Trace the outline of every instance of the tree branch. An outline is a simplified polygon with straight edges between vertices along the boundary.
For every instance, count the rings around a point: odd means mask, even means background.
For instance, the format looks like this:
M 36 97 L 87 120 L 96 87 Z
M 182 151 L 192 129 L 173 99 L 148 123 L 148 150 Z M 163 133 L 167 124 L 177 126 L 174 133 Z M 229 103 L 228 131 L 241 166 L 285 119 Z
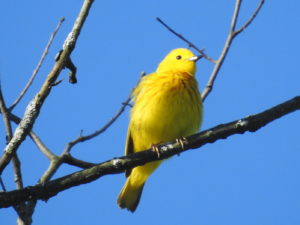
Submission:
M 128 156 L 115 158 L 92 167 L 51 181 L 44 184 L 39 184 L 32 187 L 27 187 L 21 190 L 16 190 L 8 192 L 4 192 L 0 193 L 0 207 L 2 208 L 12 206 L 28 200 L 37 199 L 47 200 L 60 192 L 72 187 L 82 184 L 90 182 L 106 175 L 121 173 L 128 169 L 150 162 L 167 158 L 188 150 L 198 148 L 208 143 L 212 143 L 218 140 L 223 139 L 235 134 L 241 134 L 247 131 L 254 132 L 271 122 L 283 116 L 300 109 L 300 95 L 294 98 L 260 113 L 225 124 L 220 125 L 210 129 L 193 135 L 186 138 L 185 148 L 183 150 L 178 142 L 170 142 L 159 146 L 160 158 L 158 159 L 157 153 L 156 153 L 151 150 L 147 150 L 132 154 Z
M 243 31 L 246 27 L 250 25 L 257 15 L 262 7 L 264 0 L 260 0 L 260 2 L 257 8 L 245 25 L 241 27 L 238 31 L 235 31 L 235 29 L 239 13 L 242 0 L 236 0 L 235 8 L 234 11 L 231 22 L 229 33 L 222 51 L 216 63 L 212 72 L 205 88 L 203 91 L 201 96 L 203 101 L 204 101 L 210 92 L 212 91 L 215 80 L 222 65 L 229 50 L 231 46 L 231 44 L 235 37 Z
M 0 175 L 11 159 L 11 158 L 16 152 L 18 148 L 30 131 L 36 119 L 37 118 L 45 100 L 50 93 L 52 88 L 52 84 L 54 83 L 61 71 L 64 67 L 72 52 L 75 47 L 77 40 L 83 25 L 94 0 L 85 0 L 85 1 L 77 18 L 72 29 L 64 43 L 62 52 L 58 60 L 54 65 L 52 70 L 48 75 L 45 81 L 40 90 L 33 99 L 28 105 L 25 111 L 24 116 L 16 129 L 14 134 L 12 138 L 4 150 L 4 153 L 0 159 Z
M 0 110 L 2 114 L 5 128 L 6 132 L 6 141 L 7 143 L 11 140 L 12 136 L 12 130 L 11 123 L 9 117 L 9 112 L 6 107 L 5 101 L 2 93 L 2 89 L 0 85 Z M 21 164 L 19 159 L 16 153 L 12 156 L 13 169 L 14 173 L 14 180 L 16 184 L 16 188 L 19 189 L 23 189 L 23 182 L 21 170 Z M 23 225 L 25 224 L 27 219 L 25 213 L 24 215 L 25 206 L 24 202 L 21 202 L 21 203 L 15 206 L 14 207 L 14 208 L 17 213 L 19 217 L 17 221 L 18 221 L 18 225 Z M 3 183 L 2 182 L 2 186 L 5 191 L 5 187 Z
M 0 84 L 0 110 L 2 114 L 4 123 L 4 125 L 6 132 L 6 141 L 7 143 L 11 140 L 13 133 L 12 135 L 12 130 L 11 123 L 9 117 L 9 113 L 6 107 L 6 106 L 2 92 L 2 89 Z M 20 165 L 20 161 L 16 153 L 12 157 L 13 162 L 13 166 L 15 181 L 18 190 L 23 188 L 23 183 Z
M 63 157 L 63 162 L 68 164 L 71 165 L 79 167 L 83 169 L 91 168 L 92 167 L 97 165 L 96 163 L 92 163 L 81 160 L 73 157 L 69 154 L 64 154 Z
M 112 125 L 124 111 L 127 106 L 128 106 L 131 99 L 131 95 L 129 95 L 129 96 L 123 104 L 122 102 L 122 106 L 119 110 L 104 126 L 92 133 L 88 135 L 82 136 L 81 134 L 79 137 L 68 143 L 64 151 L 64 154 L 68 154 L 73 146 L 79 143 L 84 142 L 93 138 L 101 134 L 102 133 Z
M 18 104 L 25 94 L 33 82 L 47 54 L 56 34 L 60 28 L 65 19 L 62 17 L 57 25 L 55 29 L 52 33 L 48 42 L 37 65 L 32 74 L 28 82 L 18 97 L 14 102 L 9 108 L 9 111 L 12 111 L 17 104 Z
M 257 7 L 253 14 L 252 15 L 244 25 L 239 29 L 234 32 L 236 34 L 234 35 L 238 35 L 241 32 L 245 30 L 253 21 L 256 17 L 261 9 L 264 3 L 264 0 L 260 0 L 260 2 Z
M 187 40 L 184 36 L 178 33 L 158 17 L 156 18 L 159 23 L 160 23 L 168 30 L 180 39 L 187 43 L 189 47 L 193 48 L 206 58 L 206 59 L 215 64 L 214 68 L 212 72 L 205 88 L 202 93 L 202 100 L 204 101 L 208 95 L 212 90 L 214 83 L 215 80 L 221 67 L 228 52 L 232 42 L 235 37 L 243 31 L 251 24 L 258 14 L 262 7 L 264 2 L 264 0 L 260 0 L 260 1 L 256 9 L 252 15 L 248 20 L 240 29 L 236 30 L 236 25 L 238 18 L 242 1 L 243 0 L 236 0 L 235 7 L 231 22 L 229 33 L 222 51 L 218 59 L 219 60 L 215 60 L 205 54 L 203 50 L 194 45 L 191 41 Z
M 32 140 L 43 154 L 49 159 L 51 160 L 53 158 L 57 157 L 43 142 L 35 133 L 36 132 L 30 131 L 29 135 Z M 10 112 L 9 115 L 9 119 L 15 123 L 18 124 L 19 124 L 21 120 L 22 119 Z
M 158 17 L 155 19 L 160 23 L 172 33 L 179 38 L 188 44 L 189 47 L 193 48 L 197 51 L 202 55 L 203 55 L 204 58 L 213 63 L 216 63 L 216 61 L 207 55 L 205 54 L 204 50 L 200 49 L 190 41 L 187 39 L 182 35 L 178 33 L 174 30 L 168 25 Z
M 84 142 L 93 138 L 99 135 L 108 129 L 120 116 L 124 111 L 127 106 L 130 106 L 130 102 L 132 97 L 132 93 L 141 80 L 144 75 L 145 77 L 146 73 L 141 71 L 140 75 L 140 79 L 138 80 L 136 85 L 131 91 L 125 102 L 123 102 L 121 107 L 118 111 L 104 126 L 92 133 L 88 135 L 83 136 L 81 135 L 77 138 L 73 140 L 68 143 L 67 144 L 63 152 L 60 157 L 63 161 L 65 163 L 82 168 L 90 168 L 90 167 L 95 165 L 95 164 L 83 161 L 75 158 L 70 155 L 71 150 L 76 144 Z

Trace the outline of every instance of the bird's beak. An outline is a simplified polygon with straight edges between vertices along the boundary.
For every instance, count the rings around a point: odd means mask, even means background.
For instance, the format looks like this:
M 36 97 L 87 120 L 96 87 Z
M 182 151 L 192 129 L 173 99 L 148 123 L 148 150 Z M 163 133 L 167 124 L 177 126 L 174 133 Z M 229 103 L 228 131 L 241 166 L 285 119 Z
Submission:
M 196 62 L 197 61 L 203 57 L 203 55 L 199 55 L 201 56 L 194 56 L 188 59 L 190 61 Z

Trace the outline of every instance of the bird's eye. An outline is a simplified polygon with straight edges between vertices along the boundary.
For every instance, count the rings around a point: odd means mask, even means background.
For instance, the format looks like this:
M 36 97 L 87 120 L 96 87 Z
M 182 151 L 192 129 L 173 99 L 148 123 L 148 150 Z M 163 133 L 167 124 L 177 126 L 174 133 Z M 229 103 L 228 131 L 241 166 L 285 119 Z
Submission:
M 175 59 L 179 60 L 183 57 L 180 55 L 179 55 L 175 57 L 177 58 Z

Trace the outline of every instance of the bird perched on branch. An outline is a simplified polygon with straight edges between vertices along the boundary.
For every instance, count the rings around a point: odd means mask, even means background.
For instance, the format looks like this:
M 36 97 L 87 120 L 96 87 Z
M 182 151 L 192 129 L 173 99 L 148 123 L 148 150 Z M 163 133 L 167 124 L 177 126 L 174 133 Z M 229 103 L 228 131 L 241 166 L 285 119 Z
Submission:
M 143 77 L 133 92 L 133 99 L 134 105 L 131 110 L 131 117 L 128 129 L 125 151 L 125 155 L 145 150 L 151 148 L 156 149 L 155 145 L 187 136 L 197 132 L 200 127 L 202 119 L 202 102 L 195 77 L 196 67 L 196 62 L 202 56 L 196 56 L 189 49 L 180 48 L 172 51 L 167 55 L 159 65 L 156 72 Z M 139 203 L 144 185 L 146 181 L 151 174 L 160 164 L 162 160 L 151 162 L 126 171 L 127 180 L 120 193 L 117 201 L 121 208 L 126 208 L 132 212 L 135 211 Z

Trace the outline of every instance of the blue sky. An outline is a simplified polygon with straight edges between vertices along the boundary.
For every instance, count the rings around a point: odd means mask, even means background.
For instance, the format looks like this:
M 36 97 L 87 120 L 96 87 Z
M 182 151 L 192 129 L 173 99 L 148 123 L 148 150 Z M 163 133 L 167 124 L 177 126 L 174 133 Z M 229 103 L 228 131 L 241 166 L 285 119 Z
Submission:
M 254 133 L 234 136 L 172 158 L 164 163 L 151 177 L 146 184 L 140 205 L 134 214 L 118 208 L 116 199 L 125 179 L 123 174 L 107 176 L 92 183 L 73 188 L 61 193 L 47 202 L 39 202 L 33 218 L 35 224 L 126 224 L 218 225 L 250 225 L 254 224 L 275 225 L 300 225 L 300 163 L 299 130 L 300 112 L 295 112 Z M 205 0 L 171 1 L 134 1 L 95 1 L 72 56 L 73 61 L 78 69 L 78 85 L 68 84 L 67 71 L 63 71 L 59 77 L 64 81 L 54 89 L 42 109 L 41 114 L 33 129 L 53 152 L 60 154 L 67 143 L 77 137 L 82 129 L 86 135 L 104 125 L 117 111 L 138 79 L 141 71 L 153 72 L 160 61 L 171 49 L 188 46 L 154 20 L 158 16 L 180 33 L 200 47 L 206 49 L 206 53 L 216 59 L 224 44 L 228 32 L 235 1 Z M 261 12 L 251 26 L 236 38 L 220 72 L 213 91 L 204 103 L 204 118 L 202 130 L 256 113 L 300 94 L 299 44 L 300 34 L 299 0 L 285 1 L 266 1 Z M 13 112 L 21 117 L 26 106 L 39 88 L 53 64 L 53 59 L 71 28 L 83 1 L 34 0 L 26 1 L 11 0 L 0 2 L 0 24 L 2 32 L 0 38 L 0 78 L 6 102 L 9 106 L 19 94 L 33 71 L 52 32 L 61 16 L 66 18 L 34 83 L 25 97 Z M 76 146 L 71 152 L 77 157 L 94 162 L 100 162 L 123 154 L 124 145 L 129 114 L 127 110 L 105 133 L 91 141 Z M 48 160 L 43 156 L 28 138 L 19 151 L 25 185 L 34 185 L 48 166 Z M 214 65 L 203 59 L 198 64 L 197 78 L 202 91 Z M 242 25 L 255 9 L 257 1 L 244 0 L 238 25 Z M 8 225 L 15 224 L 16 214 L 13 209 L 0 209 L 0 219 Z M 8 190 L 14 189 L 12 169 L 10 165 L 2 175 Z M 65 164 L 58 171 L 55 178 L 78 170 Z M 2 123 L 0 129 L 0 147 L 4 149 L 5 139 Z

